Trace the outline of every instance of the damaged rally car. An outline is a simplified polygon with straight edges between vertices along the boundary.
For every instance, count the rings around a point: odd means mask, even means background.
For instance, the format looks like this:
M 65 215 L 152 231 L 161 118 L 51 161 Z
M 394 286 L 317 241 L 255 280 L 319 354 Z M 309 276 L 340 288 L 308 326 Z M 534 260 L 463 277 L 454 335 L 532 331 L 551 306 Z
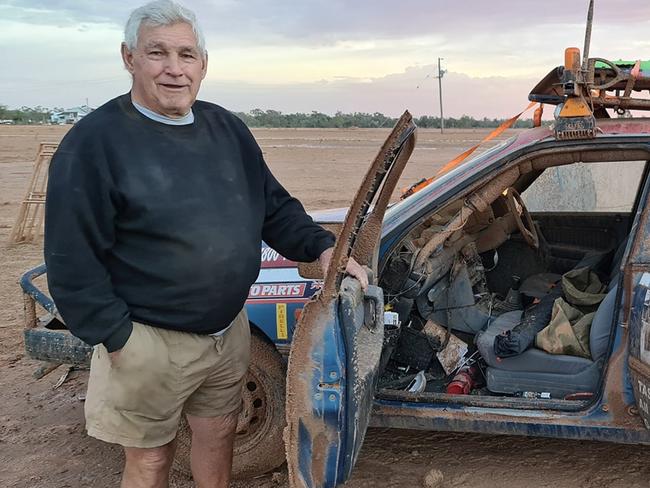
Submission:
M 314 214 L 315 219 L 339 235 L 328 275 L 323 277 L 316 266 L 291 263 L 263 244 L 261 273 L 250 291 L 247 309 L 253 332 L 253 353 L 237 433 L 233 474 L 240 477 L 263 473 L 285 462 L 278 448 L 285 441 L 291 486 L 335 486 L 349 479 L 368 426 L 528 435 L 650 444 L 650 118 L 609 118 L 611 113 L 650 109 L 650 100 L 633 97 L 639 91 L 650 90 L 650 64 L 590 60 L 590 77 L 575 68 L 568 53 L 566 65 L 551 72 L 530 94 L 531 101 L 557 105 L 554 127 L 534 127 L 453 168 L 396 203 L 388 204 L 416 142 L 416 128 L 408 112 L 403 115 L 378 153 L 349 209 Z M 54 304 L 33 282 L 46 271 L 43 265 L 27 273 L 21 281 L 26 297 L 25 347 L 32 358 L 74 364 L 87 364 L 90 348 L 67 333 Z M 369 268 L 370 285 L 364 293 L 358 281 L 344 275 L 345 262 L 351 256 Z M 189 430 L 182 425 L 176 467 L 188 471 Z M 36 303 L 49 313 L 38 318 Z

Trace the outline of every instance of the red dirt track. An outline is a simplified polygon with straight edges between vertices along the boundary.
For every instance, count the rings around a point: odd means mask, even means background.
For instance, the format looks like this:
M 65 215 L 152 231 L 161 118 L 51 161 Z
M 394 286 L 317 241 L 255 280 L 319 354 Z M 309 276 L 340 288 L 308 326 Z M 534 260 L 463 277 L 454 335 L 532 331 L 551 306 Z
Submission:
M 24 357 L 22 341 L 23 314 L 21 293 L 17 281 L 24 271 L 42 262 L 42 242 L 9 247 L 7 241 L 30 177 L 33 161 L 40 141 L 59 141 L 70 127 L 0 126 L 0 334 L 0 487 L 13 488 L 113 487 L 119 484 L 122 456 L 120 447 L 102 443 L 84 435 L 83 397 L 87 372 L 74 370 L 59 389 L 52 388 L 66 368 L 61 367 L 40 381 L 31 376 L 39 364 Z M 641 488 L 650 486 L 650 447 L 533 438 L 375 429 L 369 431 L 350 487 L 423 486 L 452 488 L 529 487 Z M 389 130 L 258 129 L 254 132 L 275 175 L 309 210 L 347 206 L 365 171 Z M 399 187 L 431 175 L 443 164 L 484 137 L 487 131 L 449 131 L 442 136 L 438 131 L 421 130 L 414 155 L 405 172 Z M 234 482 L 233 487 L 286 487 L 285 467 L 258 479 Z M 191 487 L 193 483 L 175 476 L 171 482 L 174 487 Z

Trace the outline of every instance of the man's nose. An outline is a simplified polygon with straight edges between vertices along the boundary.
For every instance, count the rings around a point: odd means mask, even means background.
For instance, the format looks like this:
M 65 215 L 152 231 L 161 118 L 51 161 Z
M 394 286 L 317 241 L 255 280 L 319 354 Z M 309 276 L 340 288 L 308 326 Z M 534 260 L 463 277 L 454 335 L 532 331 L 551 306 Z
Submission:
M 176 54 L 172 54 L 166 58 L 166 62 L 165 69 L 166 73 L 172 76 L 182 76 L 183 72 L 181 68 L 180 57 Z

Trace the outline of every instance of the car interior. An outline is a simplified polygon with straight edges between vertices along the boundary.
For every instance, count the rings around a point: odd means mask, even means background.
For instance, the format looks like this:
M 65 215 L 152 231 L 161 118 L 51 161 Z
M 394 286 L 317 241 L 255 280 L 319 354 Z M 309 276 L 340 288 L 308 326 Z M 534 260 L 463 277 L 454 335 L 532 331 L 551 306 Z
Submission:
M 584 147 L 522 157 L 463 189 L 441 207 L 437 207 L 407 230 L 391 249 L 380 270 L 380 285 L 384 290 L 386 309 L 395 318 L 386 322 L 378 390 L 379 396 L 415 401 L 428 398 L 471 397 L 476 403 L 500 398 L 563 402 L 588 401 L 597 395 L 615 335 L 614 322 L 622 263 L 649 166 L 648 154 L 644 149 L 624 151 L 614 148 Z M 579 353 L 564 343 L 564 336 L 544 335 L 555 319 L 563 317 L 561 303 L 573 303 L 568 289 L 575 285 L 595 300 L 569 308 L 579 320 L 570 323 L 574 330 L 580 329 L 584 351 Z

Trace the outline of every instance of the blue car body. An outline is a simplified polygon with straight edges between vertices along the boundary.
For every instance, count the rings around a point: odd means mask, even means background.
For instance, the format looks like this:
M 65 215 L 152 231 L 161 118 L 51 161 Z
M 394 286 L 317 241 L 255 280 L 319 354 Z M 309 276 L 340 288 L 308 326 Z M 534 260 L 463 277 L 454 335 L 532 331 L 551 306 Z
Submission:
M 650 334 L 647 326 L 650 300 L 650 248 L 645 244 L 650 234 L 650 224 L 646 203 L 649 190 L 645 188 L 636 214 L 624 261 L 617 300 L 619 304 L 609 357 L 599 392 L 588 401 L 572 405 L 568 402 L 537 399 L 516 402 L 496 397 L 487 402 L 470 395 L 465 396 L 437 394 L 424 401 L 408 394 L 392 395 L 385 392 L 375 395 L 370 426 L 538 436 L 650 444 L 650 431 L 646 428 L 650 389 L 650 369 L 646 366 L 642 373 L 631 371 L 629 365 L 644 347 L 640 339 L 643 326 L 646 342 Z M 389 207 L 384 218 L 378 254 L 380 273 L 386 257 L 396 244 L 418 221 L 455 195 L 476 182 L 507 167 L 514 161 L 534 154 L 588 147 L 601 149 L 626 147 L 650 154 L 650 120 L 626 124 L 603 120 L 600 137 L 591 141 L 556 141 L 548 128 L 540 128 L 528 130 L 448 173 L 420 192 Z M 321 396 L 306 399 L 324 422 L 329 418 L 340 434 L 331 444 L 324 477 L 303 482 L 307 486 L 332 486 L 346 480 L 352 467 L 341 460 L 353 454 L 352 445 L 360 435 L 340 419 L 360 414 L 342 399 L 328 406 L 330 414 L 324 413 Z M 247 305 L 252 322 L 282 349 L 290 342 L 303 302 L 278 300 L 265 303 L 254 301 Z M 319 350 L 320 360 L 336 366 L 337 375 L 345 375 L 346 358 L 352 353 L 345 348 L 342 318 L 334 313 L 326 330 L 331 331 L 321 340 L 327 345 Z M 344 219 L 345 209 L 312 213 L 316 221 L 326 224 L 341 223 Z M 288 314 L 287 338 L 278 337 L 277 330 L 284 330 L 284 325 L 278 323 L 277 305 L 286 303 Z M 313 439 L 304 438 L 300 446 L 303 457 L 315 456 Z M 281 268 L 291 283 L 299 282 L 300 278 L 295 268 Z M 305 280 L 305 302 L 310 290 L 318 288 L 320 281 Z M 322 383 L 314 386 L 314 392 L 324 391 Z M 262 274 L 267 281 L 271 276 L 264 267 Z M 336 388 L 346 387 L 338 382 Z

